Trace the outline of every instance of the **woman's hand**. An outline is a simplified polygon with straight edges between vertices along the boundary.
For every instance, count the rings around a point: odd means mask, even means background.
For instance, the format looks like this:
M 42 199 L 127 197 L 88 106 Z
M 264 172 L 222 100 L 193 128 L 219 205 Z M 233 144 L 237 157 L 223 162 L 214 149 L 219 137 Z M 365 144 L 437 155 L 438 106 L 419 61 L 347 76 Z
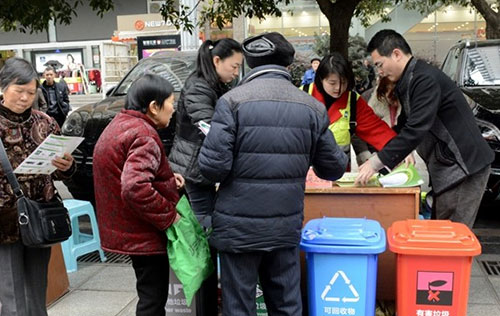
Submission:
M 174 177 L 176 182 L 177 188 L 178 190 L 182 188 L 183 186 L 184 188 L 185 182 L 185 181 L 181 174 L 175 173 L 174 172 Z
M 70 153 L 64 153 L 63 157 L 56 157 L 56 158 L 52 160 L 52 164 L 59 170 L 64 172 L 65 171 L 69 170 L 72 165 L 74 160 Z
M 416 162 L 413 152 L 411 153 L 405 158 L 404 163 L 405 163 L 405 167 L 409 167 L 410 163 L 411 165 L 415 165 Z
M 174 220 L 173 224 L 177 223 L 181 218 L 181 217 L 178 212 L 177 214 L 176 212 L 176 216 Z

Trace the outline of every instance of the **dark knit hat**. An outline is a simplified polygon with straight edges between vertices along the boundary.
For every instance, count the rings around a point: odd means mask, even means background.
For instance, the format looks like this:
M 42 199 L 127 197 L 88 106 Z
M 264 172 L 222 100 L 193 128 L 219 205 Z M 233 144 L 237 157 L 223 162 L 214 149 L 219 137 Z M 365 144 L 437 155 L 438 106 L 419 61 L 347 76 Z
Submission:
M 279 33 L 275 32 L 270 33 L 264 33 L 247 39 L 243 41 L 242 46 L 246 61 L 250 68 L 254 68 L 259 66 L 273 64 L 287 67 L 293 62 L 295 51 L 292 45 Z

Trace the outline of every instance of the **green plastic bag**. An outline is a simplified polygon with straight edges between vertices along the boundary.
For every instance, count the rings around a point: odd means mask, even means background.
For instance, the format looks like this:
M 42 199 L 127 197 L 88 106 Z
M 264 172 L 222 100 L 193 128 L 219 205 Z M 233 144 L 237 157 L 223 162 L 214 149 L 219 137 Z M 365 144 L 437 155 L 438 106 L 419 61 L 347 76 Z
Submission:
M 185 295 L 188 307 L 190 306 L 193 298 L 203 282 L 214 270 L 206 234 L 198 222 L 185 195 L 179 201 L 176 207 L 177 211 L 181 217 L 179 221 L 167 229 L 166 234 L 168 239 L 167 246 L 167 252 L 169 259 L 170 266 L 183 286 L 183 290 Z

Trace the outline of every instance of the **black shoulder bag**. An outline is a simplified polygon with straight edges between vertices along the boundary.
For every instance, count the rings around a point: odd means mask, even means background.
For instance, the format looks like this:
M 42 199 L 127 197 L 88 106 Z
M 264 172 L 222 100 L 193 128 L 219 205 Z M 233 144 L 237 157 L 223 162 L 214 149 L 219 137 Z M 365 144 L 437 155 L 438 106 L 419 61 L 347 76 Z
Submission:
M 68 211 L 64 206 L 60 198 L 56 197 L 52 202 L 37 202 L 28 198 L 23 194 L 8 158 L 2 141 L 0 139 L 0 161 L 5 174 L 15 194 L 17 202 L 18 219 L 21 237 L 23 244 L 30 247 L 48 247 L 52 245 L 68 239 L 72 233 L 71 223 L 69 217 Z

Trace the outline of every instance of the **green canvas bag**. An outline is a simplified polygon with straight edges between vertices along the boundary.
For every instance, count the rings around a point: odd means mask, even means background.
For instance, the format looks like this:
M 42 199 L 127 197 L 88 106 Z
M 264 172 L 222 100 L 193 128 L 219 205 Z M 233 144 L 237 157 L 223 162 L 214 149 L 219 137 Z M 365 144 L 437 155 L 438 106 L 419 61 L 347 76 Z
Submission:
M 185 295 L 188 307 L 190 306 L 193 298 L 203 282 L 214 270 L 206 234 L 200 225 L 192 210 L 188 200 L 184 194 L 175 208 L 181 217 L 179 221 L 168 228 L 166 234 L 168 239 L 167 246 L 167 250 L 170 266 L 183 286 L 183 290 Z

